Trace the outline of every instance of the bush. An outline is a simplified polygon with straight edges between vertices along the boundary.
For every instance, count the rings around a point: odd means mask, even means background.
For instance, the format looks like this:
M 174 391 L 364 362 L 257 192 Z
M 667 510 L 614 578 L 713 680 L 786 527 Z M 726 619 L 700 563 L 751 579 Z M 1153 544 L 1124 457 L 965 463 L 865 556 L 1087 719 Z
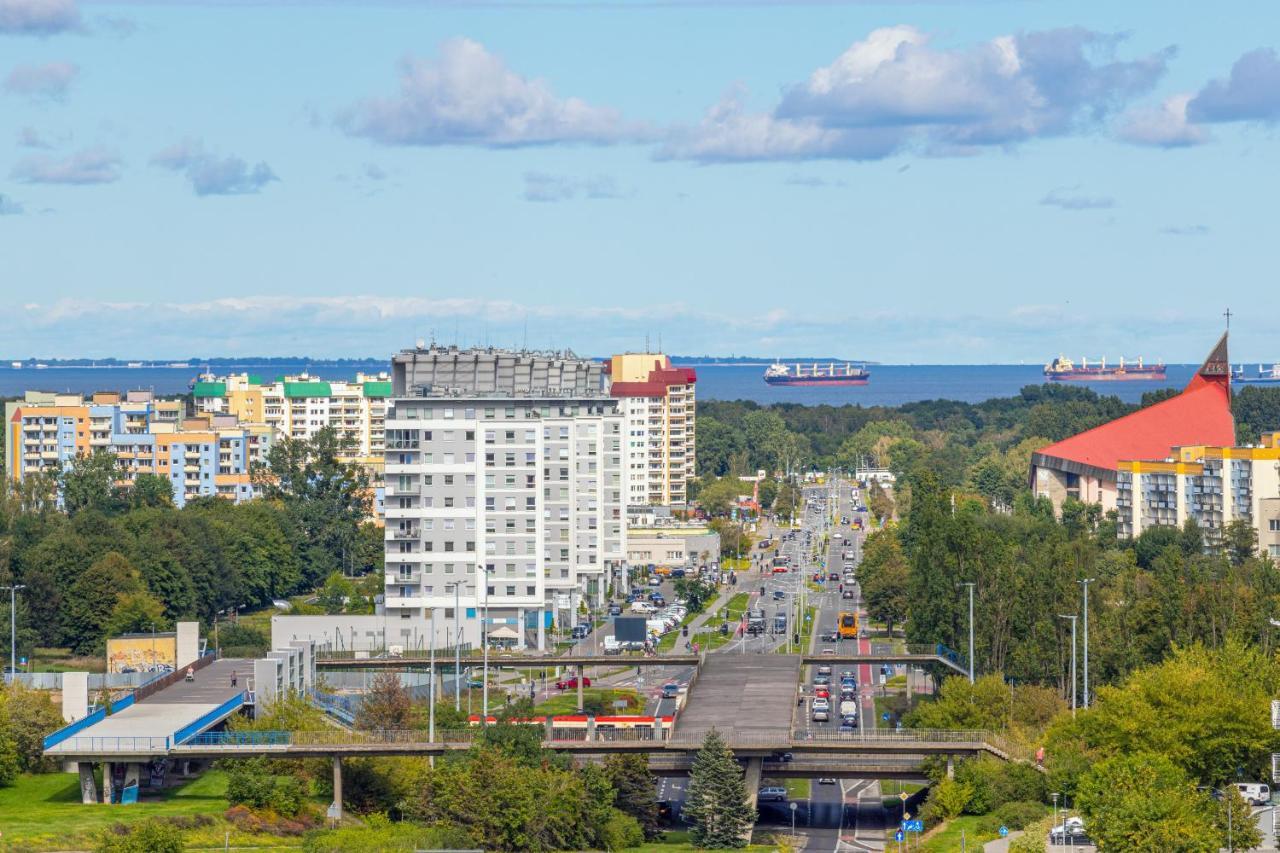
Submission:
M 986 814 L 997 809 L 1006 803 L 1025 801 L 1044 801 L 1047 794 L 1047 783 L 1044 775 L 1029 765 L 1001 761 L 992 757 L 982 757 L 975 760 L 964 761 L 956 766 L 955 776 L 957 781 L 970 787 L 972 791 L 972 796 L 966 808 L 966 813 L 978 815 Z
M 293 776 L 278 777 L 271 774 L 264 759 L 257 758 L 231 762 L 227 766 L 227 784 L 226 799 L 231 806 L 243 805 L 255 810 L 269 809 L 285 816 L 296 816 L 302 808 L 306 797 L 306 790 L 302 780 Z
M 1046 853 L 1048 834 L 1053 824 L 1053 817 L 1049 816 L 1025 826 L 1023 835 L 1011 841 L 1009 848 L 1009 853 Z
M 964 812 L 972 796 L 973 791 L 971 787 L 954 779 L 944 779 L 934 785 L 922 810 L 924 818 L 929 821 L 944 821 L 958 816 Z
M 1044 818 L 1046 814 L 1046 807 L 1043 802 L 1035 801 L 1012 801 L 1004 804 L 997 809 L 994 814 L 998 824 L 1005 826 L 1010 830 L 1020 830 Z
M 233 623 L 223 623 L 219 624 L 218 638 L 219 646 L 224 650 L 238 647 L 250 647 L 265 650 L 269 644 L 269 640 L 261 630 L 250 626 Z
M 429 828 L 407 823 L 392 823 L 385 816 L 376 814 L 366 818 L 366 825 L 361 827 L 346 827 L 330 831 L 317 831 L 308 834 L 303 843 L 304 853 L 396 853 L 409 853 L 421 849 L 441 849 L 466 847 L 465 840 L 456 833 L 437 828 Z
M 607 851 L 617 851 L 639 846 L 644 843 L 644 833 L 638 821 L 633 817 L 615 809 L 609 818 L 599 830 L 598 839 Z
M 95 853 L 180 853 L 184 848 L 181 831 L 168 822 L 152 818 L 128 827 L 119 824 L 111 829 L 105 830 L 100 834 L 94 849 Z

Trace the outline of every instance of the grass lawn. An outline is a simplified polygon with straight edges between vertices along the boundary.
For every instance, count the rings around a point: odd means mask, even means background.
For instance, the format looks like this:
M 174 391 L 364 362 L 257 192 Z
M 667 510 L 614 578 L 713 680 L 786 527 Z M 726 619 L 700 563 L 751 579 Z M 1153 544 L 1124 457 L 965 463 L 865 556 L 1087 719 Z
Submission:
M 721 567 L 738 571 L 747 571 L 750 567 L 750 558 L 724 558 L 721 562 Z
M 583 702 L 588 702 L 594 698 L 602 700 L 606 709 L 613 714 L 613 701 L 626 700 L 630 703 L 630 712 L 643 708 L 643 700 L 634 689 L 591 688 L 583 688 Z M 565 715 L 574 713 L 578 710 L 577 689 L 568 689 L 535 706 L 535 711 L 540 714 Z
M 237 832 L 221 817 L 228 807 L 225 799 L 226 777 L 220 771 L 210 771 L 181 787 L 167 789 L 162 798 L 127 806 L 101 804 L 85 805 L 81 803 L 78 775 L 62 773 L 20 776 L 12 787 L 0 788 L 0 829 L 7 844 L 5 850 L 64 850 L 91 847 L 93 838 L 99 831 L 120 822 L 126 823 L 157 816 L 209 815 L 215 819 L 215 824 L 186 833 L 189 845 L 208 844 L 221 846 L 226 831 L 231 828 L 231 844 L 286 847 L 300 847 L 300 840 Z
M 100 673 L 106 671 L 106 657 L 74 656 L 69 648 L 52 648 L 36 647 L 31 655 L 29 668 L 23 668 L 23 671 L 38 672 L 51 672 L 84 671 Z
M 695 847 L 690 840 L 688 831 L 680 830 L 675 830 L 666 832 L 664 840 L 651 842 L 636 847 L 626 848 L 622 853 L 683 853 L 700 849 Z M 770 851 L 776 851 L 782 848 L 773 844 L 752 844 L 744 848 L 739 848 L 750 853 L 766 853 Z
M 810 798 L 812 787 L 812 780 L 806 779 L 798 779 L 790 778 L 785 780 L 785 786 L 789 800 L 806 800 Z
M 984 823 L 989 827 L 993 820 L 988 816 L 962 816 L 949 821 L 934 833 L 926 835 L 918 847 L 913 846 L 913 850 L 918 850 L 922 853 L 955 853 L 962 849 L 961 836 L 964 835 L 964 850 L 980 850 L 982 845 L 999 837 L 996 831 L 981 832 L 979 826 Z

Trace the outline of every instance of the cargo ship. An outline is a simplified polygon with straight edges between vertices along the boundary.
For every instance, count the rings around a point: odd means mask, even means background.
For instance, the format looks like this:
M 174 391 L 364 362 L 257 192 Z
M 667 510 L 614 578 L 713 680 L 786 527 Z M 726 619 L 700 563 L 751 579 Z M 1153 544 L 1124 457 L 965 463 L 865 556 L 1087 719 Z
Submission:
M 1256 375 L 1249 376 L 1245 374 L 1243 366 L 1234 371 L 1232 377 L 1232 383 L 1271 385 L 1280 385 L 1280 362 L 1274 364 L 1268 369 L 1259 363 Z
M 792 364 L 776 363 L 768 367 L 763 376 L 765 383 L 774 386 L 817 386 L 830 387 L 867 385 L 871 374 L 865 367 L 847 363 L 839 364 L 833 362 L 828 364 L 812 363 L 796 363 Z
M 1118 366 L 1108 366 L 1104 357 L 1098 364 L 1090 365 L 1087 359 L 1082 359 L 1081 366 L 1076 366 L 1072 360 L 1060 355 L 1044 367 L 1044 376 L 1051 381 L 1114 381 L 1133 380 L 1160 381 L 1166 378 L 1165 364 L 1145 365 L 1140 357 L 1135 364 L 1127 364 L 1122 357 Z

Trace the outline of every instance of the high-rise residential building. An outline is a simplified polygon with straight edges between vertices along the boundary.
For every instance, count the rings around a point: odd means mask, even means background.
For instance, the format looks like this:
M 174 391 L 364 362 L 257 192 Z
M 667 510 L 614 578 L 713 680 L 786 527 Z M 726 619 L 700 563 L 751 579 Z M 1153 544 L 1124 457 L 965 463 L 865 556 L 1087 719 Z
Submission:
M 696 475 L 695 393 L 696 373 L 692 368 L 674 367 L 667 356 L 659 353 L 628 353 L 614 356 L 609 360 L 610 394 L 620 400 L 625 419 L 625 498 L 627 506 L 685 506 L 688 500 L 688 484 Z
M 29 394 L 25 400 L 6 406 L 6 464 L 8 477 L 18 482 L 38 472 L 57 473 L 78 456 L 104 451 L 114 453 L 121 463 L 122 482 L 131 482 L 141 473 L 160 475 L 170 481 L 175 504 L 181 506 L 194 497 L 219 496 L 239 502 L 255 495 L 250 479 L 250 466 L 262 459 L 273 438 L 268 428 L 240 425 L 229 415 L 185 419 L 181 400 L 157 400 L 148 392 L 133 391 L 126 394 L 99 393 L 86 400 L 78 395 Z
M 1119 463 L 1116 506 L 1119 534 L 1134 538 L 1153 526 L 1181 526 L 1191 519 L 1200 527 L 1208 549 L 1220 547 L 1224 527 L 1234 521 L 1245 521 L 1256 530 L 1261 552 L 1280 559 L 1280 433 L 1265 433 L 1256 447 L 1217 446 L 1176 447 L 1168 458 L 1153 460 L 1124 460 Z
M 257 375 L 245 373 L 222 376 L 203 375 L 193 386 L 193 395 L 198 413 L 235 415 L 242 423 L 269 425 L 278 438 L 309 439 L 325 427 L 332 427 L 351 448 L 341 457 L 346 461 L 362 464 L 376 477 L 381 477 L 386 400 L 391 392 L 390 376 L 385 372 L 375 375 L 357 374 L 353 381 L 319 379 L 306 373 L 266 383 Z
M 583 607 L 601 606 L 609 589 L 622 575 L 624 558 L 622 447 L 623 416 L 616 399 L 609 396 L 603 365 L 571 354 L 432 346 L 403 351 L 393 358 L 393 395 L 387 411 L 385 502 L 387 639 L 408 638 L 421 619 L 457 625 L 465 641 L 479 643 L 482 623 L 489 637 L 546 649 L 548 626 L 574 624 Z

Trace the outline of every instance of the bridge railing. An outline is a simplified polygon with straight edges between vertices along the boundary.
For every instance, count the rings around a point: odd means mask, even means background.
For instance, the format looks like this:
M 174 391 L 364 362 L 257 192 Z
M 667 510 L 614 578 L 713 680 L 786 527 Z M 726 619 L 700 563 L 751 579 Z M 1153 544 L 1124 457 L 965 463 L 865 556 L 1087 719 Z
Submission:
M 57 753 L 109 753 L 132 754 L 164 753 L 170 751 L 171 739 L 167 737 L 125 736 L 75 736 L 64 739 L 57 744 Z

